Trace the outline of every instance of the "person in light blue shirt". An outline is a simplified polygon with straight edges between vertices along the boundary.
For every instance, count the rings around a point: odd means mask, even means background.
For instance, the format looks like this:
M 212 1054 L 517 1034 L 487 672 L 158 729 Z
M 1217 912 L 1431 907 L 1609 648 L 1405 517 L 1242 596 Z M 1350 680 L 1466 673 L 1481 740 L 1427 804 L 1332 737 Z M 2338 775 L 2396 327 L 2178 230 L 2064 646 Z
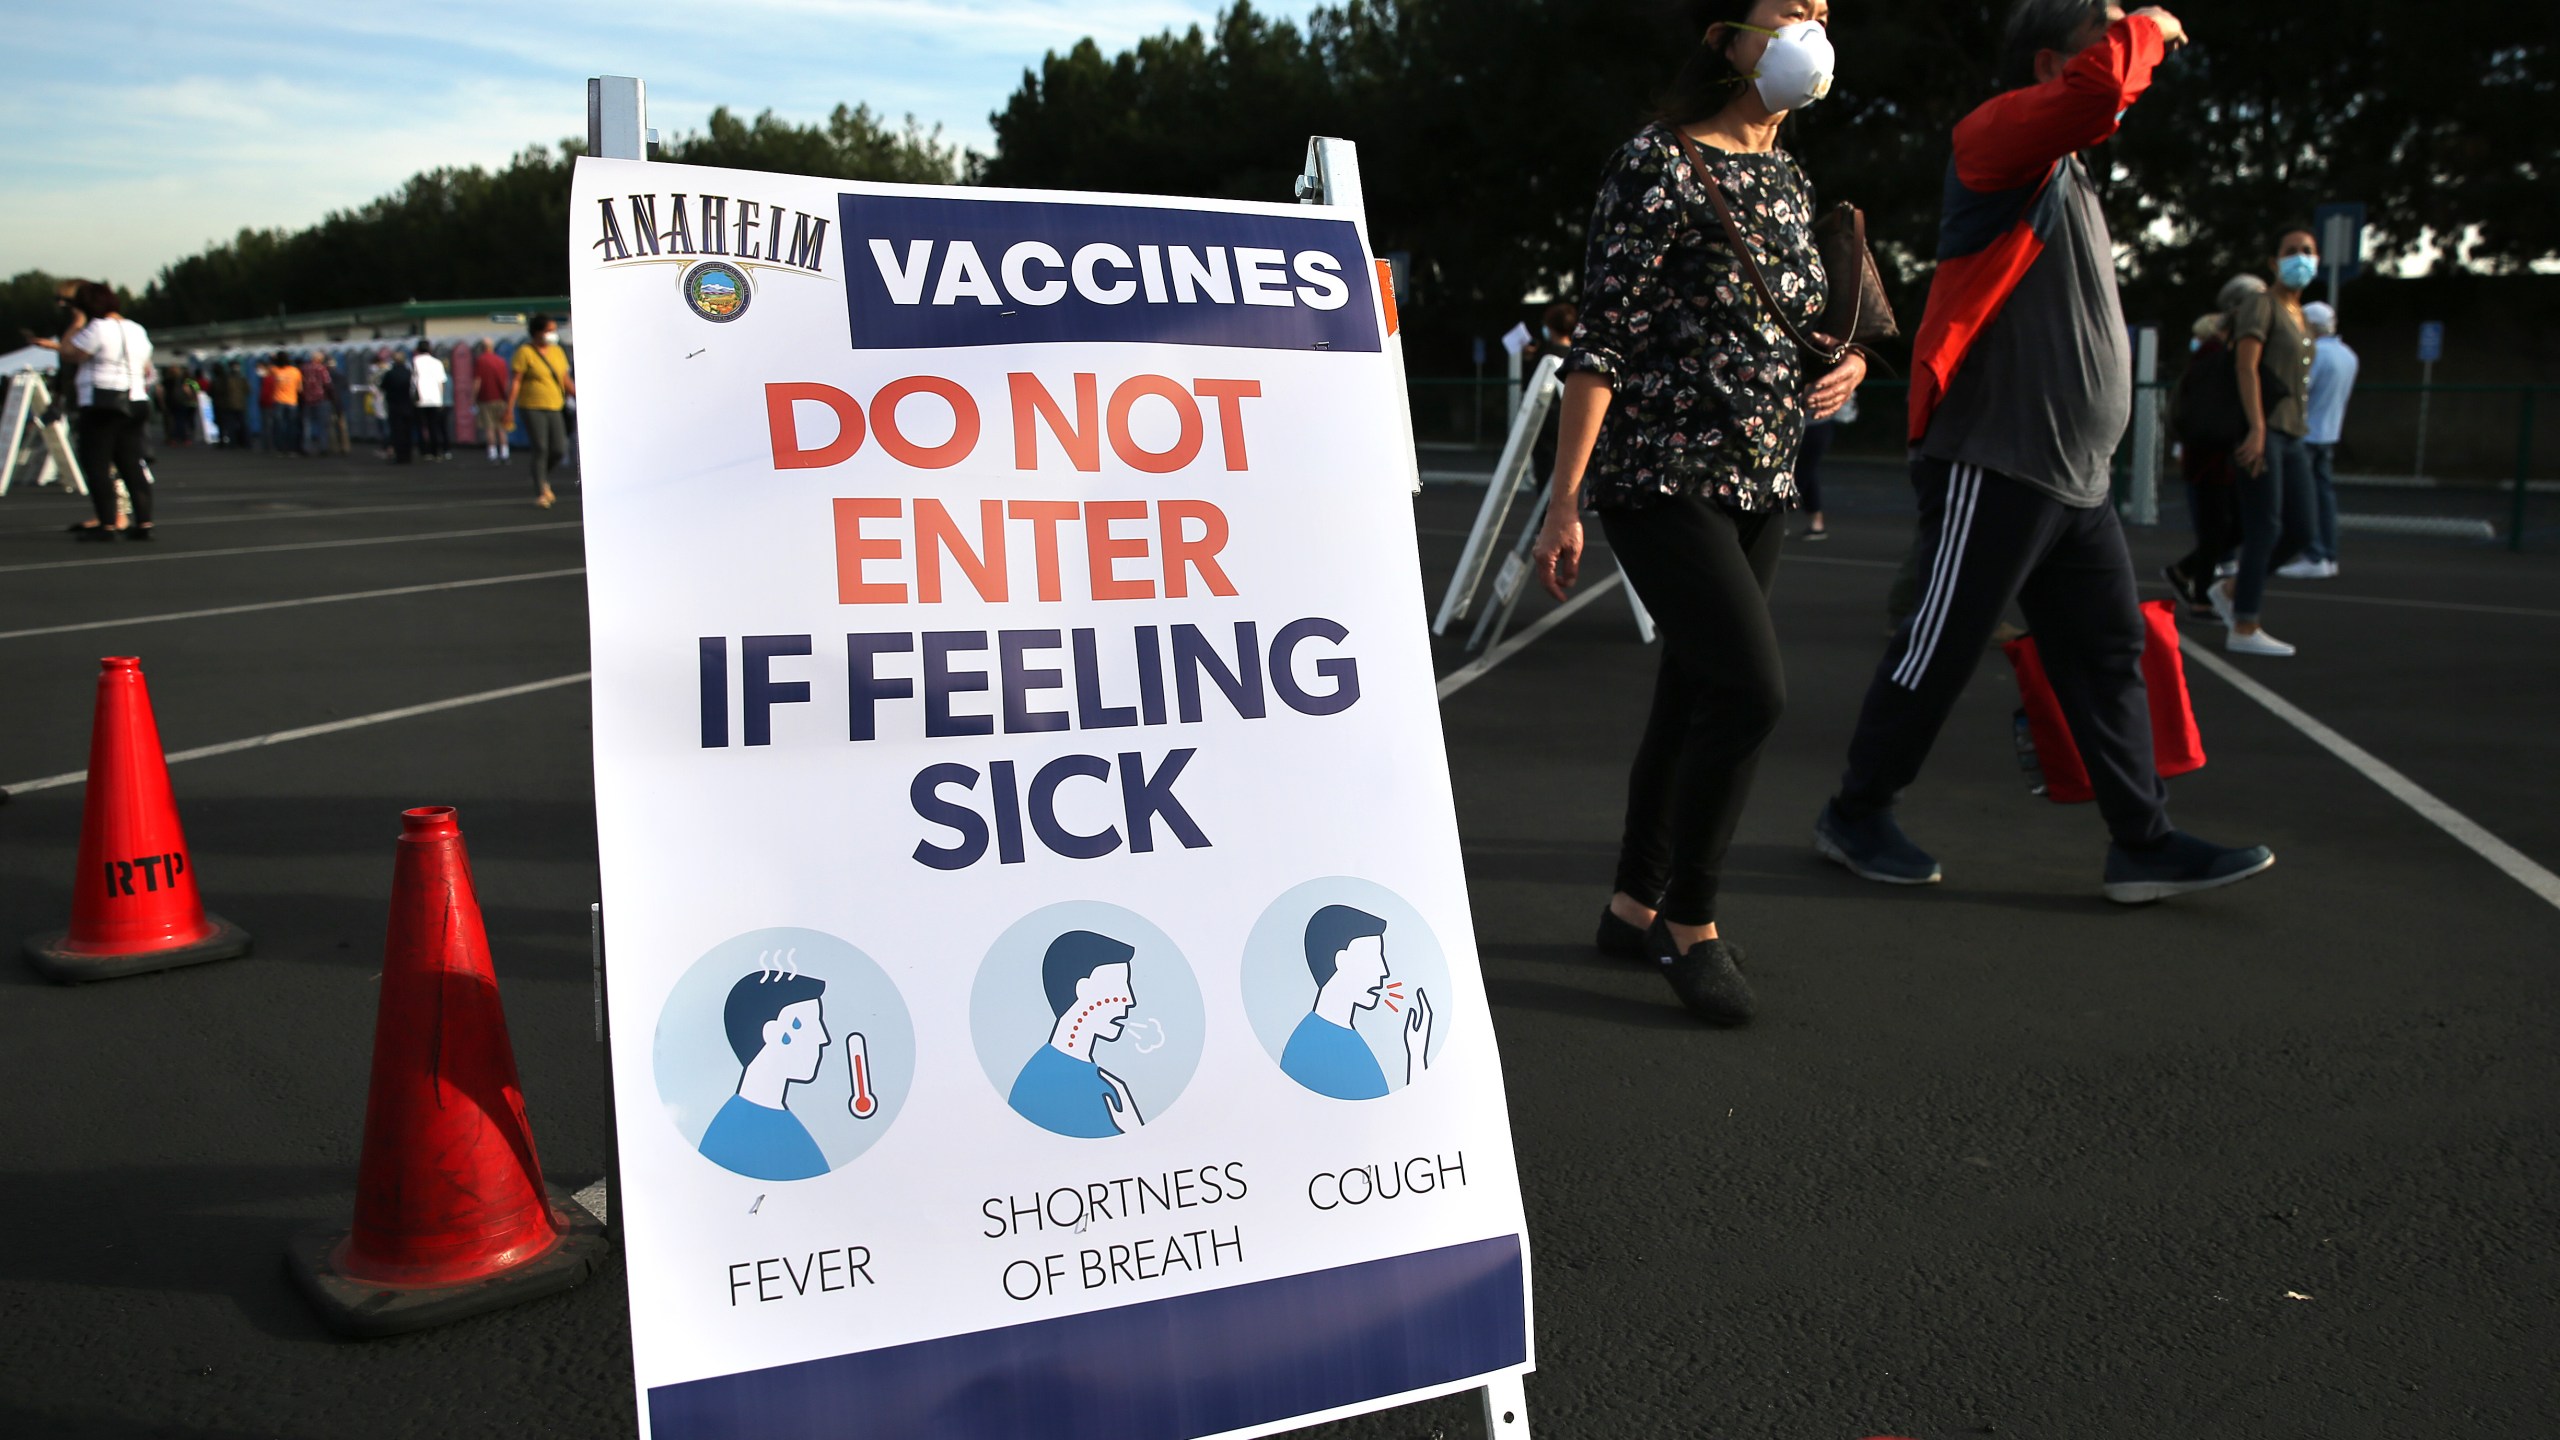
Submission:
M 1022 1067 L 1007 1097 L 1016 1113 L 1052 1132 L 1076 1138 L 1105 1138 L 1134 1131 L 1144 1123 L 1133 1090 L 1092 1058 L 1098 1045 L 1120 1039 L 1135 1003 L 1132 963 L 1136 950 L 1120 940 L 1081 929 L 1064 933 L 1052 941 L 1043 959 L 1042 982 L 1054 1019 L 1049 1038 Z
M 776 969 L 744 975 L 731 989 L 724 1008 L 724 1028 L 743 1069 L 738 1088 L 715 1115 L 697 1147 L 704 1157 L 735 1173 L 763 1180 L 799 1180 L 827 1174 L 831 1166 L 803 1123 L 788 1108 L 789 1087 L 814 1080 L 831 1039 L 823 1017 L 824 980 Z
M 2303 306 L 2305 322 L 2315 338 L 2308 390 L 2305 440 L 2315 492 L 2313 536 L 2303 555 L 2276 573 L 2292 578 L 2333 578 L 2339 573 L 2339 509 L 2335 493 L 2334 455 L 2341 436 L 2345 411 L 2358 374 L 2359 361 L 2355 352 L 2338 335 L 2335 309 L 2321 301 Z
M 1312 915 L 1304 933 L 1304 953 L 1317 991 L 1312 1007 L 1291 1034 L 1281 1056 L 1281 1069 L 1305 1088 L 1340 1100 L 1380 1099 L 1391 1092 L 1383 1068 L 1355 1025 L 1361 1012 L 1374 1013 L 1382 1004 L 1397 1012 L 1406 1061 L 1404 1083 L 1409 1084 L 1428 1067 L 1432 1017 L 1428 996 L 1418 988 L 1409 1001 L 1402 996 L 1402 982 L 1392 981 L 1385 951 L 1386 921 L 1353 907 L 1329 904 Z

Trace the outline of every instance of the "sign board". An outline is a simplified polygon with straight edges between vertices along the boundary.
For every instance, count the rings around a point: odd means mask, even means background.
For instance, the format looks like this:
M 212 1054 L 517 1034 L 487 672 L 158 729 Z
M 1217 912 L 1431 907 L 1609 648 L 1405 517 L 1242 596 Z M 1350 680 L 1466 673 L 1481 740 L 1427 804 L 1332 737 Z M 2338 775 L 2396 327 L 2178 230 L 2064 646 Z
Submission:
M 2363 264 L 2362 239 L 2367 220 L 2366 206 L 2361 202 L 2340 202 L 2320 205 L 2314 208 L 2312 232 L 2320 247 L 2322 277 L 2335 271 L 2342 280 L 2352 281 L 2360 276 Z
M 2437 363 L 2442 357 L 2444 341 L 2444 326 L 2442 322 L 2429 321 L 2421 323 L 2418 333 L 2418 359 L 2425 364 Z
M 885 185 L 582 158 L 575 175 L 570 247 L 580 346 L 598 813 L 633 1351 L 644 1432 L 661 1440 L 756 1436 L 1163 1437 L 1257 1435 L 1514 1376 L 1530 1367 L 1526 1242 L 1503 1095 L 1459 857 L 1407 496 L 1403 395 L 1362 215 L 1343 208 Z

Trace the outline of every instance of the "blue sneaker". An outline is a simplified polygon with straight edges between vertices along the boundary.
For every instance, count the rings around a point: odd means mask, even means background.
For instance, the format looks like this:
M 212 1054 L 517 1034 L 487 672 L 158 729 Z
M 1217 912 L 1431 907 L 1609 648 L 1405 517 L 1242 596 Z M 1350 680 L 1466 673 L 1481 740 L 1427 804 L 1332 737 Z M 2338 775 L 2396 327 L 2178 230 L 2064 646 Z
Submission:
M 2106 855 L 2103 891 L 2108 900 L 2129 905 L 2150 903 L 2174 896 L 2231 885 L 2265 872 L 2276 862 L 2268 846 L 2222 847 L 2183 832 L 2173 831 L 2163 844 L 2152 850 L 2134 852 L 2112 842 Z
M 1817 853 L 1842 865 L 1861 878 L 1898 885 L 1939 884 L 1943 875 L 1937 861 L 1910 841 L 1886 809 L 1859 821 L 1842 816 L 1834 802 L 1827 802 L 1815 825 L 1814 844 Z

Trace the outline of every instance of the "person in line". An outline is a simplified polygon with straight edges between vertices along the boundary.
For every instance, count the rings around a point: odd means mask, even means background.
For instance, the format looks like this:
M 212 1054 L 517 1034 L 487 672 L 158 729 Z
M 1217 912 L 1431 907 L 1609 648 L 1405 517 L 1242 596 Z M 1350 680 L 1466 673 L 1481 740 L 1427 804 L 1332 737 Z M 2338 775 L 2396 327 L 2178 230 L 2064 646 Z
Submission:
M 2163 568 L 2162 576 L 2191 611 L 2210 617 L 2216 614 L 2207 593 L 2215 580 L 2237 568 L 2233 558 L 2241 541 L 2237 478 L 2230 454 L 2239 435 L 2245 433 L 2231 353 L 2233 316 L 2241 305 L 2265 290 L 2264 282 L 2254 275 L 2233 276 L 2218 293 L 2215 312 L 2199 317 L 2192 327 L 2191 358 L 2172 397 L 2171 415 L 2196 545 L 2187 555 Z
M 272 453 L 276 447 L 272 416 L 275 399 L 275 387 L 272 367 L 262 355 L 253 360 L 251 370 L 252 382 L 255 393 L 255 403 L 250 415 L 252 424 L 251 441 L 253 448 Z
M 556 342 L 556 325 L 548 314 L 536 313 L 528 321 L 528 342 L 517 347 L 512 358 L 507 429 L 520 414 L 526 430 L 539 508 L 551 508 L 556 498 L 548 479 L 553 469 L 565 459 L 569 444 L 565 408 L 576 389 L 566 350 Z
M 1590 223 L 1581 320 L 1575 333 L 1546 515 L 1534 551 L 1534 573 L 1559 600 L 1576 580 L 1584 546 L 1582 509 L 1591 508 L 1664 641 L 1650 716 L 1633 764 L 1614 887 L 1595 942 L 1604 952 L 1653 961 L 1691 1014 L 1716 1026 L 1748 1023 L 1756 1007 L 1733 946 L 1718 929 L 1719 876 L 1763 747 L 1784 705 L 1784 675 L 1769 607 L 1804 422 L 1834 414 L 1864 377 L 1866 360 L 1854 352 L 1820 375 L 1753 284 L 1751 266 L 1806 330 L 1825 312 L 1829 286 L 1811 235 L 1814 189 L 1778 136 L 1785 117 L 1829 89 L 1828 0 L 1689 0 L 1682 13 L 1698 37 L 1658 115 L 1611 159 Z M 1752 254 L 1732 248 L 1708 187 L 1721 194 Z
M 246 448 L 250 442 L 247 426 L 248 409 L 253 392 L 251 378 L 235 358 L 218 366 L 215 389 L 217 420 L 224 445 L 235 448 Z
M 1897 825 L 1893 807 L 1919 771 L 2009 603 L 2019 601 L 2092 782 L 2111 839 L 2101 880 L 2107 899 L 2135 904 L 2236 882 L 2273 865 L 2265 847 L 2220 847 L 2172 828 L 2156 763 L 2140 662 L 2146 632 L 2127 543 L 2109 498 L 2112 455 L 2130 420 L 2132 363 L 2115 281 L 2114 250 L 2082 151 L 2110 137 L 2185 29 L 2169 11 L 2079 0 L 2018 0 L 2005 25 L 1995 94 L 1956 125 L 1932 285 L 1914 344 L 1908 427 L 1923 518 L 1925 593 L 1889 644 L 1863 702 L 1842 781 L 1815 821 L 1815 850 L 1866 879 L 1910 885 L 1939 883 L 1942 867 Z
M 78 462 L 96 514 L 95 524 L 76 528 L 81 541 L 110 541 L 120 532 L 135 540 L 153 540 L 153 488 L 143 455 L 152 372 L 152 343 L 144 327 L 121 316 L 119 300 L 109 286 L 83 281 L 71 298 L 65 334 L 36 342 L 78 365 L 75 393 L 79 416 L 76 434 Z M 131 525 L 119 521 L 118 479 L 131 500 Z
M 415 346 L 411 364 L 416 401 L 416 426 L 420 457 L 428 461 L 443 461 L 449 454 L 448 406 L 449 380 L 447 369 L 428 341 L 422 340 Z
M 269 427 L 271 431 L 271 449 L 299 457 L 305 455 L 301 420 L 302 372 L 286 353 L 280 350 L 273 353 L 268 364 L 272 385 L 273 400 L 269 413 Z
M 2313 486 L 2312 540 L 2302 556 L 2277 570 L 2280 576 L 2298 579 L 2335 579 L 2339 571 L 2339 511 L 2334 478 L 2335 453 L 2342 431 L 2345 412 L 2361 364 L 2355 351 L 2338 336 L 2336 311 L 2324 301 L 2303 305 L 2303 316 L 2315 340 L 2306 417 L 2305 444 Z
M 331 452 L 332 426 L 335 404 L 335 379 L 323 353 L 315 350 L 308 353 L 300 365 L 303 421 L 303 442 L 306 453 L 323 456 Z
M 157 367 L 153 389 L 158 396 L 157 407 L 162 422 L 164 444 L 182 446 L 192 442 L 195 407 L 185 370 L 173 365 Z
M 510 376 L 507 364 L 495 354 L 493 342 L 483 337 L 474 344 L 473 363 L 474 418 L 489 464 L 500 464 L 510 458 L 510 422 L 508 418 L 508 396 Z
M 2306 227 L 2292 226 L 2280 233 L 2272 266 L 2274 286 L 2243 304 L 2234 318 L 2235 366 L 2241 403 L 2250 431 L 2232 452 L 2240 476 L 2239 495 L 2243 540 L 2238 573 L 2207 592 L 2214 608 L 2227 627 L 2226 648 L 2235 653 L 2277 658 L 2295 655 L 2297 648 L 2270 635 L 2260 622 L 2267 576 L 2311 547 L 2315 501 L 2305 436 L 2314 341 L 2303 315 L 2301 294 L 2318 272 L 2317 242 Z
M 417 403 L 413 372 L 405 355 L 395 347 L 389 354 L 377 378 L 384 407 L 388 431 L 389 457 L 392 464 L 411 464 L 417 435 Z

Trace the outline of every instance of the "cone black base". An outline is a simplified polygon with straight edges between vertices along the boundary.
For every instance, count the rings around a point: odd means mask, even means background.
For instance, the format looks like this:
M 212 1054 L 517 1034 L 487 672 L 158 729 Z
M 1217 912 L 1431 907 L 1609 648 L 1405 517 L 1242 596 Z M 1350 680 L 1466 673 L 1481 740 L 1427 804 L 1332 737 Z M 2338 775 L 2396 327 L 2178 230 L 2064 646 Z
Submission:
M 604 1224 L 558 1186 L 546 1186 L 561 1238 L 548 1250 L 505 1271 L 451 1286 L 388 1286 L 346 1277 L 336 1271 L 331 1260 L 347 1235 L 341 1230 L 306 1232 L 288 1244 L 286 1266 L 331 1329 L 350 1338 L 377 1338 L 430 1328 L 572 1289 L 599 1269 L 610 1250 Z
M 213 933 L 189 945 L 132 953 L 102 954 L 66 949 L 67 932 L 55 932 L 26 939 L 23 952 L 30 965 L 46 978 L 61 984 L 78 984 L 184 967 L 247 955 L 251 948 L 251 938 L 244 930 L 214 914 L 205 915 Z

